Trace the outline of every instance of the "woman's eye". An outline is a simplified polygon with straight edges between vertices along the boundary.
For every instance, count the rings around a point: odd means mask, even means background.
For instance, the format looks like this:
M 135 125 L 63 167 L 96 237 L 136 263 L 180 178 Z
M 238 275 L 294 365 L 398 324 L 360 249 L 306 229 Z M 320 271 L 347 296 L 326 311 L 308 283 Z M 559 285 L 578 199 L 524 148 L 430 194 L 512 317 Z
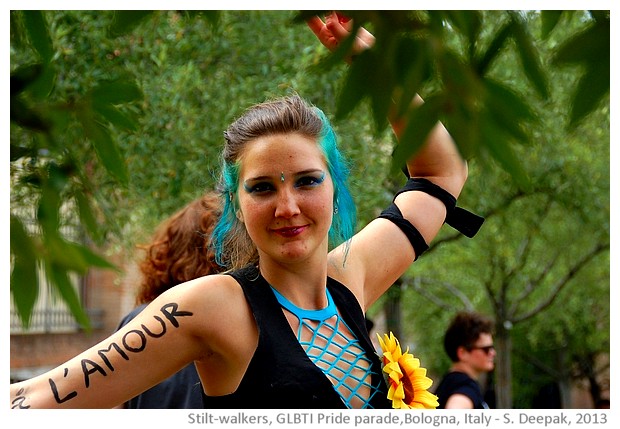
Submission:
M 299 179 L 296 183 L 296 187 L 310 187 L 318 185 L 323 182 L 325 176 L 321 177 L 309 176 L 304 176 Z
M 274 186 L 266 182 L 260 182 L 249 186 L 245 184 L 244 185 L 245 190 L 249 193 L 265 193 L 274 190 Z

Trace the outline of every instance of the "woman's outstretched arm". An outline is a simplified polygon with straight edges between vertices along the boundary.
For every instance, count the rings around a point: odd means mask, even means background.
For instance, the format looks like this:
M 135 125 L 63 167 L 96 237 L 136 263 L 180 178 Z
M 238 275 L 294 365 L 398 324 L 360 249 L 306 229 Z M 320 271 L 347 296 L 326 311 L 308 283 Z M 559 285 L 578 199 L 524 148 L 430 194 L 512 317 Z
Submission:
M 10 385 L 10 408 L 111 408 L 123 403 L 165 379 L 190 363 L 198 362 L 207 367 L 215 362 L 220 371 L 239 369 L 228 364 L 238 355 L 238 350 L 255 347 L 251 335 L 247 333 L 252 327 L 241 290 L 230 276 L 211 275 L 181 284 L 161 294 L 129 323 L 106 339 L 58 367 L 42 375 Z M 214 383 L 211 388 L 216 390 L 220 387 Z

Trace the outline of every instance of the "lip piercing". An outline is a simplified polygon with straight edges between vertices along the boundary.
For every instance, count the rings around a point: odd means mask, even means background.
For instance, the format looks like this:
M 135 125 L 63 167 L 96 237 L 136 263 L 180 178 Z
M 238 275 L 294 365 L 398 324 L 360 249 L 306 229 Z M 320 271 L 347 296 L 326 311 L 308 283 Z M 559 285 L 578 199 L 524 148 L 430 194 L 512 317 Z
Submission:
M 285 176 L 283 171 L 282 170 L 280 177 L 281 182 L 284 182 L 285 180 Z

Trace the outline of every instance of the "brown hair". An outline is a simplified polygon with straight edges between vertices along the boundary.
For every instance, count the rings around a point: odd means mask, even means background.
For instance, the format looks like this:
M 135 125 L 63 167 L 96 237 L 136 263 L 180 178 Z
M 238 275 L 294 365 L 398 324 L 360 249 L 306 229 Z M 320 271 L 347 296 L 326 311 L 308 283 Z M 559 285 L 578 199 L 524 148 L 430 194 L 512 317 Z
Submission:
M 318 140 L 323 126 L 321 118 L 314 107 L 297 95 L 293 95 L 286 97 L 268 100 L 250 107 L 224 131 L 225 145 L 221 155 L 223 163 L 223 176 L 221 186 L 224 196 L 233 196 L 234 201 L 225 202 L 223 210 L 224 214 L 216 231 L 215 238 L 216 251 L 220 262 L 233 269 L 240 268 L 248 264 L 258 264 L 258 252 L 255 245 L 250 238 L 243 224 L 238 221 L 235 214 L 237 208 L 236 199 L 236 187 L 238 186 L 239 160 L 249 143 L 265 135 L 296 133 Z
M 178 284 L 206 275 L 216 273 L 223 270 L 215 263 L 215 256 L 210 244 L 210 237 L 214 226 L 221 213 L 219 196 L 215 193 L 210 192 L 193 201 L 167 219 L 158 226 L 150 244 L 140 247 L 145 250 L 146 254 L 139 267 L 143 277 L 140 289 L 136 298 L 136 305 L 150 302 L 165 291 Z
M 228 127 L 224 134 L 226 143 L 222 153 L 222 175 L 220 183 L 220 189 L 224 197 L 223 213 L 214 231 L 213 238 L 218 263 L 234 269 L 258 262 L 258 252 L 245 227 L 237 218 L 237 191 L 239 184 L 239 173 L 242 156 L 248 145 L 261 136 L 279 134 L 297 133 L 315 140 L 322 151 L 334 186 L 334 207 L 338 209 L 338 216 L 334 216 L 329 234 L 330 244 L 335 246 L 351 238 L 355 227 L 355 205 L 347 185 L 349 170 L 348 165 L 337 147 L 336 136 L 325 114 L 319 109 L 295 94 L 271 100 L 251 106 L 245 113 Z
M 444 339 L 444 348 L 453 363 L 458 361 L 457 351 L 459 347 L 464 347 L 468 349 L 474 346 L 481 334 L 492 334 L 494 329 L 493 321 L 489 318 L 480 314 L 473 312 L 459 312 L 452 321 L 445 334 Z

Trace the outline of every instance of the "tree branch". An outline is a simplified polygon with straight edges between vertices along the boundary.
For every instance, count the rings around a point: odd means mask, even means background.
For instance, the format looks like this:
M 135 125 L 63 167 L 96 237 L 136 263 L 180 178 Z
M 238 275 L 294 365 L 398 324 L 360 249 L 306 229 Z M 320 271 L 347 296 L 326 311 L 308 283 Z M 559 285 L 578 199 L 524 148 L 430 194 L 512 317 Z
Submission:
M 600 253 L 609 250 L 609 243 L 599 243 L 594 247 L 571 267 L 571 268 L 553 287 L 551 292 L 546 299 L 542 301 L 528 312 L 523 313 L 520 317 L 516 317 L 513 319 L 513 323 L 520 322 L 532 317 L 551 305 L 566 286 L 590 261 Z

